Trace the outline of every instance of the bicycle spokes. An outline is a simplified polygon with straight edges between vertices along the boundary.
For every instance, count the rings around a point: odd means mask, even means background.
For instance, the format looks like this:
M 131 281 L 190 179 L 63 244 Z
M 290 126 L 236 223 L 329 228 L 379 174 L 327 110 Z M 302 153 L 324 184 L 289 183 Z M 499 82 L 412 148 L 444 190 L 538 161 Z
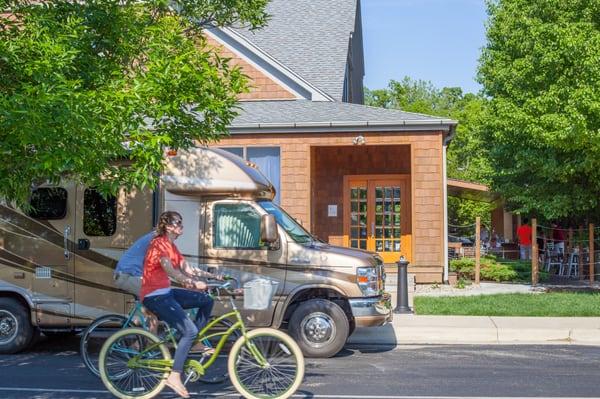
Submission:
M 298 367 L 297 360 L 292 353 L 293 351 L 287 347 L 287 344 L 276 337 L 272 336 L 257 336 L 249 339 L 247 343 L 242 348 L 236 360 L 236 372 L 239 382 L 250 391 L 265 397 L 276 397 L 286 392 L 293 383 L 298 372 Z
M 121 392 L 128 395 L 137 396 L 152 390 L 159 384 L 171 367 L 171 361 L 163 358 L 163 354 L 157 344 L 145 336 L 134 333 L 124 336 L 115 341 L 108 350 L 105 363 L 104 370 L 115 388 Z

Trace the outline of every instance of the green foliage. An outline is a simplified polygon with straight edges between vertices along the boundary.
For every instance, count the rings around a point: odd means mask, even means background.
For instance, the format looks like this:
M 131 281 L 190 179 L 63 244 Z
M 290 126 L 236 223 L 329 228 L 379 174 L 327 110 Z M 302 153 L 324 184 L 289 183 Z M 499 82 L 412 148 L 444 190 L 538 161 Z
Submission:
M 448 149 L 447 158 L 447 173 L 449 178 L 488 183 L 489 176 L 492 172 L 487 157 L 487 146 L 481 138 L 480 127 L 482 113 L 487 101 L 480 95 L 468 93 L 464 94 L 460 88 L 447 88 L 437 89 L 431 83 L 406 77 L 401 81 L 391 80 L 387 89 L 370 90 L 365 88 L 365 101 L 367 105 L 389 108 L 397 108 L 407 112 L 414 112 L 452 118 L 459 122 L 456 133 Z M 480 216 L 484 224 L 489 226 L 492 205 L 481 202 L 449 197 L 448 205 L 449 223 L 457 225 L 465 225 L 474 223 L 476 217 Z
M 480 276 L 481 280 L 501 282 L 503 281 L 518 282 L 523 282 L 527 283 L 531 282 L 531 261 L 505 261 L 501 259 L 497 259 L 494 255 L 487 255 L 480 258 Z M 458 277 L 473 280 L 475 277 L 475 258 L 458 258 L 450 261 L 449 267 L 451 271 L 456 272 Z M 538 273 L 540 282 L 549 280 L 549 273 L 539 269 Z
M 464 289 L 469 285 L 471 285 L 471 281 L 465 278 L 460 277 L 457 281 L 455 288 L 460 289 Z
M 64 0 L 37 2 L 0 0 L 0 141 L 0 152 L 4 161 L 0 165 L 0 197 L 24 203 L 33 184 L 69 178 L 97 188 L 104 193 L 115 193 L 120 185 L 127 187 L 153 185 L 161 168 L 164 148 L 185 148 L 196 142 L 207 143 L 227 134 L 227 127 L 234 117 L 237 95 L 247 89 L 245 76 L 207 45 L 201 33 L 205 24 L 224 25 L 238 23 L 257 28 L 266 22 L 265 6 L 268 0 L 228 0 L 162 1 L 103 0 L 75 2 Z
M 489 100 L 482 119 L 482 138 L 489 143 L 489 157 L 496 170 L 491 176 L 494 190 L 502 193 L 515 211 L 551 218 L 563 218 L 576 213 L 597 220 L 600 211 L 600 0 L 495 0 L 488 2 L 489 21 L 487 31 L 487 43 L 480 60 L 479 79 Z
M 480 260 L 480 276 L 481 280 L 501 282 L 502 281 L 522 281 L 522 274 L 514 267 L 519 263 L 500 263 L 492 257 L 482 257 Z M 454 259 L 450 263 L 450 270 L 457 272 L 459 279 L 462 278 L 473 280 L 475 277 L 475 259 L 471 258 Z M 529 264 L 529 274 L 531 269 Z
M 446 315 L 497 316 L 521 316 L 570 317 L 579 316 L 583 317 L 600 316 L 600 294 L 596 292 L 578 292 L 565 292 L 563 293 L 508 294 L 467 296 L 445 297 L 435 297 L 417 296 L 414 300 L 415 311 L 417 314 Z

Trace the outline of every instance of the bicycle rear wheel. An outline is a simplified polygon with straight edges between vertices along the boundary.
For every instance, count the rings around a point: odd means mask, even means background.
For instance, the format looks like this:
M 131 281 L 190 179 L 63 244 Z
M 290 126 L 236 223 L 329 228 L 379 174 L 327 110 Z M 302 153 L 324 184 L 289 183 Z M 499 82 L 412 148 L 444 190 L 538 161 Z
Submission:
M 290 336 L 278 330 L 267 328 L 261 328 L 249 332 L 246 337 L 240 337 L 231 350 L 228 362 L 228 369 L 231 381 L 238 392 L 248 399 L 261 398 L 273 398 L 284 399 L 289 397 L 300 387 L 304 374 L 304 358 L 300 349 Z
M 103 346 L 99 358 L 99 366 L 100 376 L 106 388 L 114 395 L 122 399 L 136 398 L 141 399 L 148 399 L 154 397 L 163 389 L 172 366 L 170 363 L 171 355 L 167 347 L 154 334 L 139 328 L 127 328 L 116 333 L 107 340 Z M 157 361 L 153 364 L 141 364 L 146 361 Z
M 98 359 L 101 348 L 105 341 L 116 332 L 122 329 L 127 321 L 126 317 L 119 315 L 105 315 L 94 320 L 83 332 L 80 341 L 80 354 L 85 365 L 90 372 L 99 377 L 98 363 Z

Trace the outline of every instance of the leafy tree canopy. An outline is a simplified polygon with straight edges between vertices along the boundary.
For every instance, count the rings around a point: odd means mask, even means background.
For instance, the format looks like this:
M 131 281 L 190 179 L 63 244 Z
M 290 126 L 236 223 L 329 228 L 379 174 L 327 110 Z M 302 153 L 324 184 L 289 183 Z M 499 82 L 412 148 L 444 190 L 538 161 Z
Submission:
M 374 90 L 365 89 L 365 104 L 373 106 L 401 109 L 408 112 L 414 112 L 452 118 L 459 122 L 455 136 L 448 148 L 447 157 L 447 177 L 464 180 L 488 183 L 491 172 L 487 156 L 487 149 L 482 140 L 480 130 L 481 118 L 486 102 L 482 96 L 469 93 L 463 93 L 461 88 L 454 87 L 436 88 L 429 82 L 406 77 L 401 81 L 391 80 L 387 88 Z M 475 216 L 481 216 L 483 221 L 489 225 L 491 204 L 455 198 L 449 198 L 449 223 L 459 225 L 469 225 L 475 222 Z
M 600 0 L 488 0 L 487 44 L 480 59 L 479 80 L 490 99 L 483 118 L 482 139 L 489 144 L 490 158 L 496 169 L 490 176 L 495 190 L 502 193 L 514 210 L 547 218 L 563 218 L 573 215 L 584 215 L 592 219 L 598 219 L 600 210 Z
M 268 19 L 264 9 L 268 0 L 135 0 L 95 0 L 89 1 L 49 0 L 42 2 L 0 0 L 0 154 L 0 197 L 23 204 L 27 198 L 32 184 L 69 178 L 97 188 L 103 192 L 115 192 L 119 186 L 134 187 L 153 185 L 162 163 L 164 147 L 185 148 L 195 143 L 212 141 L 227 133 L 226 128 L 235 115 L 236 96 L 246 89 L 246 79 L 238 68 L 232 66 L 206 43 L 201 31 L 208 26 L 238 24 L 255 28 L 264 25 Z

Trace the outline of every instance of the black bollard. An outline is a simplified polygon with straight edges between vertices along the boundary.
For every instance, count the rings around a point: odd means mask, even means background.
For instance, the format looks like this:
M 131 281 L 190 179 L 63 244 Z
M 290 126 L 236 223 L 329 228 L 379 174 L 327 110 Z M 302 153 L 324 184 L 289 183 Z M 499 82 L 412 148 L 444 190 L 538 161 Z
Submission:
M 397 263 L 398 267 L 397 280 L 397 306 L 394 310 L 394 313 L 400 314 L 413 313 L 412 309 L 408 305 L 408 288 L 407 269 L 409 262 L 402 256 Z

